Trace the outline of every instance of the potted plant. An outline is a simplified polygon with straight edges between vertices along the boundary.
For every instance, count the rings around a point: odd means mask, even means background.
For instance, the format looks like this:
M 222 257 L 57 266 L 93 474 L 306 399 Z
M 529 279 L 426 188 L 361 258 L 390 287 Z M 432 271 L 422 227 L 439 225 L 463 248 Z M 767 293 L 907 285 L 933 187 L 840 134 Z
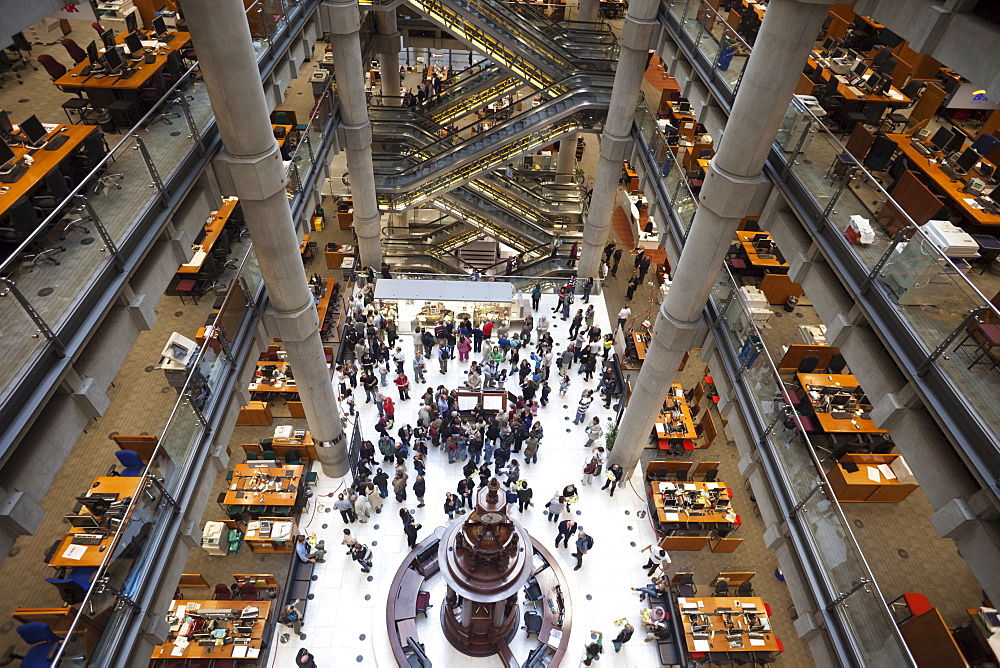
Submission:
M 609 417 L 605 431 L 605 446 L 609 452 L 613 450 L 619 426 Z

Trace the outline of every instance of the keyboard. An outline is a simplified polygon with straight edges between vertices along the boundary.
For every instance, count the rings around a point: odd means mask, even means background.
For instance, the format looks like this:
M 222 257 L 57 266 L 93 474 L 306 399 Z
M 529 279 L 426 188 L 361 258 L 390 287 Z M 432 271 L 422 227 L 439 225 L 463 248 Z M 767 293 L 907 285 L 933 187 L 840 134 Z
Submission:
M 911 140 L 911 146 L 916 150 L 922 155 L 929 158 L 933 156 L 933 152 L 923 144 L 915 140 Z
M 944 164 L 940 164 L 939 167 L 943 173 L 947 176 L 953 181 L 957 181 L 961 179 L 961 176 L 953 168 L 949 166 Z
M 169 43 L 175 38 L 176 34 L 174 33 L 169 33 L 157 36 L 157 41 L 164 43 Z
M 103 534 L 75 534 L 72 539 L 71 544 L 92 546 L 101 544 L 104 539 Z
M 854 86 L 847 86 L 847 89 L 853 94 L 858 97 L 865 97 L 865 93 L 858 88 Z
M 757 258 L 764 260 L 774 259 L 775 258 L 774 254 L 770 254 L 764 253 L 766 254 L 757 254 Z
M 15 183 L 25 174 L 28 168 L 25 164 L 18 163 L 9 171 L 0 175 L 0 183 Z
M 848 412 L 836 411 L 832 411 L 830 416 L 836 419 L 848 419 L 852 417 L 852 413 Z
M 983 208 L 985 210 L 992 214 L 996 215 L 1000 215 L 1000 207 L 992 200 L 985 197 L 981 197 L 976 200 Z
M 69 137 L 65 133 L 60 133 L 46 143 L 43 150 L 53 151 L 58 149 L 64 145 L 68 141 Z
M 125 80 L 131 78 L 136 72 L 136 70 L 128 69 L 121 73 L 118 77 L 119 80 Z

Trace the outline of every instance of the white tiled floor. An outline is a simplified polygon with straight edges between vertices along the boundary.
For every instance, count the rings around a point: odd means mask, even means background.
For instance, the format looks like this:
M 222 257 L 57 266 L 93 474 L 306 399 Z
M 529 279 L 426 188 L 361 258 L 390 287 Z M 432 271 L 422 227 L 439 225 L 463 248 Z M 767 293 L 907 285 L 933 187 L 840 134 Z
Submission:
M 606 651 L 599 665 L 659 665 L 654 644 L 642 642 L 638 597 L 630 588 L 648 582 L 642 566 L 647 555 L 638 553 L 655 537 L 648 518 L 638 519 L 635 512 L 645 507 L 641 485 L 624 487 L 611 497 L 596 483 L 583 487 L 581 473 L 585 457 L 583 425 L 572 425 L 575 405 L 583 389 L 596 387 L 597 378 L 586 384 L 573 368 L 571 388 L 563 400 L 553 391 L 554 401 L 540 411 L 545 432 L 536 464 L 522 467 L 522 474 L 534 490 L 534 506 L 520 516 L 514 507 L 512 514 L 559 557 L 570 582 L 573 628 L 564 665 L 581 660 L 586 636 L 593 629 L 604 631 Z M 366 524 L 354 523 L 351 528 L 375 552 L 371 582 L 340 546 L 343 524 L 328 495 L 343 487 L 345 479 L 329 479 L 320 474 L 314 502 L 302 516 L 301 529 L 325 539 L 329 550 L 326 563 L 319 565 L 304 625 L 305 641 L 295 637 L 277 647 L 268 665 L 291 666 L 299 647 L 308 647 L 320 666 L 364 665 L 395 666 L 387 640 L 385 617 L 387 590 L 403 555 L 408 553 L 396 502 L 390 492 L 383 510 Z M 578 522 L 594 537 L 595 545 L 580 571 L 573 571 L 572 548 L 554 548 L 555 525 L 547 520 L 542 508 L 553 494 L 572 481 L 581 488 L 580 502 L 572 507 Z M 462 461 L 449 465 L 445 454 L 431 447 L 428 458 L 426 507 L 418 509 L 411 489 L 404 505 L 412 510 L 423 527 L 417 540 L 448 520 L 442 509 L 445 491 L 453 491 L 461 477 Z M 427 583 L 434 605 L 427 619 L 418 617 L 418 631 L 430 659 L 438 666 L 501 666 L 499 658 L 473 659 L 456 652 L 440 632 L 439 615 L 444 589 L 439 575 Z M 450 361 L 448 374 L 439 374 L 436 364 L 426 374 L 427 382 L 452 388 L 460 384 L 469 365 Z M 619 632 L 613 621 L 627 617 L 637 629 L 634 639 L 616 656 L 609 641 Z M 417 398 L 397 404 L 396 424 L 416 424 Z M 556 318 L 550 330 L 559 352 L 567 344 L 568 323 Z M 374 433 L 375 407 L 361 403 L 360 417 L 366 438 Z M 521 630 L 512 644 L 515 655 L 523 659 L 536 641 L 526 642 Z M 601 297 L 592 297 L 602 331 L 611 331 Z M 589 416 L 609 416 L 602 402 L 595 402 Z M 556 296 L 544 295 L 541 307 L 551 312 Z M 412 337 L 402 338 L 410 367 Z M 410 484 L 415 478 L 410 466 Z

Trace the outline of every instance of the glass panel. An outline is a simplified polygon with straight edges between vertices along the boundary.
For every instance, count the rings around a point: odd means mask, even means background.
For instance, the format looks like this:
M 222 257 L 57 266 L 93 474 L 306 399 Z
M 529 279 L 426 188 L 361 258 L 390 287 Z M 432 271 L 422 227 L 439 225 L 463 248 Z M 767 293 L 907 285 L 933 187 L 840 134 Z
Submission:
M 861 650 L 870 666 L 883 666 L 904 665 L 900 646 L 895 640 L 895 631 L 893 622 L 886 612 L 882 599 L 876 592 L 865 588 L 856 592 L 837 607 L 853 632 L 854 640 L 861 646 Z
M 0 387 L 4 390 L 0 398 L 6 400 L 8 392 L 12 391 L 11 381 L 19 376 L 19 370 L 33 361 L 35 356 L 47 343 L 47 339 L 39 333 L 35 325 L 10 291 L 10 287 L 0 281 L 0 319 L 3 323 L 3 355 L 6 363 L 0 364 Z M 12 276 L 15 287 L 19 292 L 32 286 L 22 286 L 16 276 Z M 43 301 L 47 298 L 34 296 L 30 299 L 24 294 L 24 298 L 36 308 L 33 301 Z M 41 272 L 49 267 L 43 265 Z
M 817 548 L 816 552 L 825 566 L 825 573 L 830 580 L 837 595 L 849 592 L 863 579 L 871 580 L 870 575 L 866 573 L 856 555 L 847 531 L 835 504 L 821 491 L 817 491 L 807 499 L 798 513 L 800 519 L 807 528 Z
M 108 157 L 91 179 L 84 191 L 89 204 L 116 244 L 125 239 L 147 209 L 160 196 L 156 188 L 151 188 L 152 178 L 138 146 L 134 135 L 129 135 L 117 146 L 112 149 Z

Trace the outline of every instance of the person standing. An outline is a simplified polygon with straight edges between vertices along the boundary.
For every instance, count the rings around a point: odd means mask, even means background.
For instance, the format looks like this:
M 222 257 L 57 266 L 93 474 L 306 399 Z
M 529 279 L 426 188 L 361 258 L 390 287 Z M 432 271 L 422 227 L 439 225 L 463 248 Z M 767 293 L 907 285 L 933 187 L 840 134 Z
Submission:
M 631 310 L 627 301 L 618 314 L 617 325 L 618 328 L 623 328 L 631 314 Z
M 368 403 L 374 399 L 377 393 L 378 380 L 370 369 L 365 369 L 361 376 L 360 381 L 366 394 L 366 398 L 365 403 Z
M 410 399 L 409 394 L 410 385 L 408 377 L 401 370 L 394 381 L 399 393 L 400 400 L 403 401 Z
M 366 488 L 366 497 L 372 509 L 377 514 L 381 513 L 383 505 L 383 497 L 380 492 L 376 491 L 376 487 L 372 484 L 368 484 Z
M 528 485 L 527 481 L 521 481 L 519 486 L 516 491 L 518 504 L 518 511 L 522 512 L 530 505 L 533 494 L 533 490 Z
M 441 374 L 447 373 L 448 361 L 450 358 L 450 354 L 449 349 L 446 344 L 439 347 L 438 355 L 439 359 L 439 370 Z
M 398 471 L 392 482 L 395 498 L 399 503 L 407 499 L 406 491 L 406 485 L 408 478 L 406 472 Z
M 591 422 L 587 427 L 585 431 L 588 438 L 587 442 L 585 443 L 585 447 L 589 448 L 593 446 L 595 441 L 603 436 L 603 430 L 600 425 L 600 421 L 598 417 L 594 417 Z
M 615 242 L 611 241 L 605 246 L 603 254 L 603 262 L 609 263 L 612 255 L 616 247 Z
M 568 266 L 570 267 L 574 267 L 578 258 L 579 248 L 579 242 L 574 241 L 570 248 Z
M 426 485 L 424 477 L 421 475 L 417 475 L 413 485 L 413 491 L 418 501 L 418 508 L 425 506 L 424 500 L 424 496 L 426 492 Z
M 578 309 L 571 322 L 569 329 L 569 335 L 568 340 L 574 340 L 583 324 L 583 309 Z
M 467 337 L 463 336 L 459 336 L 457 341 L 456 348 L 458 352 L 459 362 L 465 362 L 469 361 L 470 353 L 472 345 Z
M 567 290 L 562 304 L 562 320 L 565 321 L 569 319 L 570 311 L 571 306 L 575 298 L 571 288 Z
M 587 388 L 582 394 L 577 407 L 576 415 L 573 422 L 574 425 L 578 424 L 582 424 L 586 417 L 586 414 L 593 400 L 593 391 Z
M 354 512 L 359 522 L 363 523 L 367 523 L 368 519 L 371 515 L 372 511 L 372 507 L 365 494 L 359 494 L 354 502 Z
M 593 277 L 588 277 L 585 281 L 583 285 L 583 289 L 582 300 L 585 303 L 589 303 L 589 297 L 593 288 L 595 281 Z
M 583 470 L 583 483 L 587 485 L 592 484 L 593 477 L 598 474 L 600 466 L 598 462 L 598 458 L 594 456 L 587 461 Z
M 559 523 L 558 527 L 558 531 L 555 543 L 555 547 L 558 548 L 560 540 L 563 540 L 564 547 L 568 548 L 568 541 L 578 531 L 578 524 L 572 519 L 567 519 Z
M 448 516 L 450 520 L 454 518 L 455 513 L 459 511 L 458 500 L 451 492 L 446 492 L 446 498 L 444 504 L 444 511 Z
M 662 569 L 665 571 L 671 562 L 669 555 L 666 550 L 651 544 L 641 550 L 642 552 L 650 551 L 650 556 L 647 562 L 643 567 L 647 569 L 647 575 L 653 578 L 653 573 L 658 569 Z
M 613 257 L 611 269 L 611 276 L 616 277 L 619 265 L 623 252 L 622 248 L 616 248 L 613 253 Z
M 588 553 L 595 543 L 592 537 L 585 533 L 582 527 L 578 527 L 578 536 L 576 542 L 577 551 L 571 554 L 577 559 L 577 563 L 573 570 L 581 570 L 582 564 L 583 556 Z
M 542 296 L 542 291 L 538 283 L 536 283 L 533 288 L 531 292 L 532 310 L 537 311 L 539 308 L 540 300 Z
M 464 512 L 464 508 L 467 503 L 470 510 L 473 508 L 472 496 L 475 489 L 475 483 L 471 477 L 465 477 L 458 483 L 457 490 L 459 496 L 458 501 L 458 505 L 460 512 Z
M 388 496 L 388 485 L 389 479 L 387 474 L 379 466 L 372 480 L 373 482 L 379 490 L 379 496 L 383 499 Z
M 549 520 L 554 523 L 557 523 L 562 512 L 564 503 L 561 495 L 557 492 L 550 501 L 545 505 L 549 513 Z
M 412 549 L 416 546 L 417 540 L 417 532 L 423 526 L 415 522 L 410 522 L 404 526 L 404 532 L 407 538 L 407 544 L 410 549 Z
M 352 553 L 351 557 L 361 565 L 361 571 L 364 573 L 371 572 L 373 555 L 371 549 L 367 545 L 359 543 L 353 546 L 351 553 Z
M 639 283 L 644 282 L 645 277 L 651 265 L 651 260 L 648 256 L 644 256 L 639 265 Z
M 426 383 L 424 374 L 426 369 L 426 361 L 419 349 L 420 348 L 416 348 L 415 355 L 412 363 L 415 376 L 415 382 L 420 383 Z
M 602 487 L 602 490 L 610 488 L 610 496 L 613 497 L 616 488 L 624 476 L 624 470 L 619 464 L 615 464 L 608 468 L 606 475 L 607 480 Z
M 636 275 L 634 273 L 627 284 L 626 297 L 627 300 L 632 300 L 635 292 L 640 282 L 640 278 Z
M 338 495 L 338 500 L 333 505 L 334 509 L 338 510 L 341 514 L 342 518 L 345 523 L 354 523 L 357 519 L 354 510 L 354 505 L 350 500 L 346 499 L 343 493 Z
M 634 632 L 634 628 L 630 623 L 626 622 L 622 629 L 612 642 L 616 653 L 621 651 L 622 646 L 632 638 Z
M 591 632 L 590 640 L 585 649 L 585 657 L 583 663 L 589 667 L 595 659 L 599 660 L 599 656 L 603 653 L 603 633 L 596 631 Z

